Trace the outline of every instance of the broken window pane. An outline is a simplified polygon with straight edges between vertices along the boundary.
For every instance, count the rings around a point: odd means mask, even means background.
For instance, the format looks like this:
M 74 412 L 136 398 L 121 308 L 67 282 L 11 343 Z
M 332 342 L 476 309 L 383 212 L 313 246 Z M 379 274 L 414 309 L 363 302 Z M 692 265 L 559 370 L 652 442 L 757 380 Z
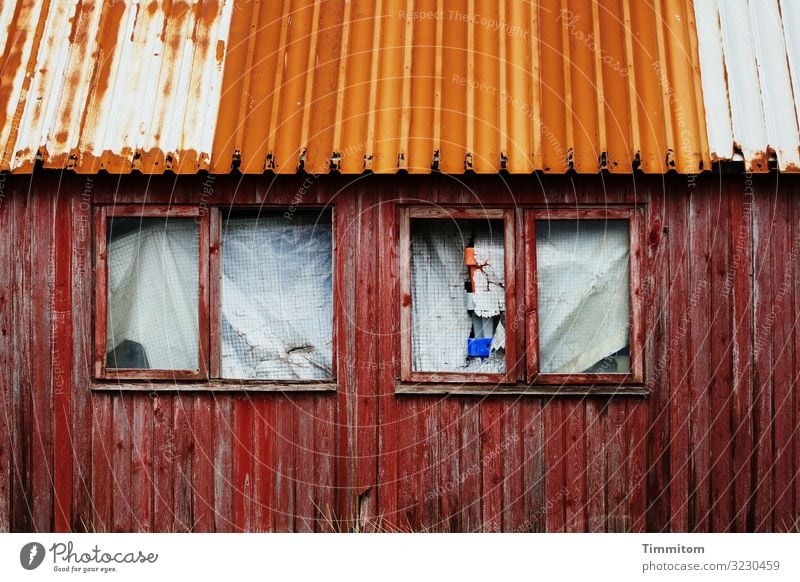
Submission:
M 107 368 L 137 368 L 167 370 L 196 370 L 198 365 L 198 226 L 192 218 L 114 218 L 109 221 L 107 252 L 108 284 Z
M 629 260 L 629 226 L 627 220 L 543 220 L 536 223 L 540 364 L 541 373 L 626 373 L 630 371 L 630 283 Z
M 222 330 L 222 376 L 226 378 L 246 379 L 308 380 L 333 378 L 332 351 L 332 225 L 330 212 L 261 213 L 241 211 L 231 213 L 223 223 L 221 300 Z
M 469 220 L 411 219 L 412 356 L 414 372 L 474 372 L 505 373 L 505 307 L 504 234 L 502 220 Z

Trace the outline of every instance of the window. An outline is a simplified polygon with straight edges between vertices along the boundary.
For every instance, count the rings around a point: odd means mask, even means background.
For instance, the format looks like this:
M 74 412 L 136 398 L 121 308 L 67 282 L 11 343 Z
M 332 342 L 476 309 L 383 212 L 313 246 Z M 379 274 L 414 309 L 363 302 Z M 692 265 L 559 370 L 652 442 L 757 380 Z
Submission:
M 332 278 L 333 256 L 331 210 L 300 210 L 293 212 L 238 209 L 226 212 L 214 207 L 202 213 L 196 208 L 176 206 L 158 207 L 136 205 L 99 208 L 97 216 L 96 311 L 95 377 L 108 379 L 187 380 L 305 382 L 333 381 L 334 375 Z
M 401 314 L 402 318 L 400 392 L 449 392 L 446 382 L 461 383 L 459 390 L 481 393 L 502 392 L 642 392 L 643 370 L 642 308 L 638 272 L 639 238 L 635 208 L 627 207 L 555 209 L 403 209 L 400 225 Z M 525 227 L 524 240 L 517 243 L 521 261 L 514 261 L 515 239 L 514 226 L 517 216 Z M 515 310 L 515 276 L 525 279 L 523 308 Z M 518 364 L 516 354 L 525 355 Z
M 332 237 L 330 213 L 297 212 L 288 220 L 283 213 L 246 212 L 231 212 L 223 222 L 222 246 L 221 313 L 221 377 L 238 379 L 323 380 L 333 378 L 332 329 Z
M 97 214 L 95 375 L 106 378 L 194 379 L 206 377 L 207 319 L 203 308 L 207 302 L 207 256 L 208 236 L 207 221 L 201 220 L 197 209 L 118 206 L 100 209 Z
M 642 382 L 641 308 L 636 285 L 630 284 L 638 270 L 634 268 L 638 241 L 634 210 L 625 208 L 528 211 L 526 217 L 529 312 L 527 319 L 528 340 L 527 347 L 529 377 L 537 384 Z
M 513 212 L 501 210 L 434 210 L 410 208 L 405 211 L 402 223 L 401 254 L 403 329 L 401 374 L 403 380 L 447 382 L 513 382 L 515 345 L 514 326 L 509 327 L 506 313 L 514 313 Z

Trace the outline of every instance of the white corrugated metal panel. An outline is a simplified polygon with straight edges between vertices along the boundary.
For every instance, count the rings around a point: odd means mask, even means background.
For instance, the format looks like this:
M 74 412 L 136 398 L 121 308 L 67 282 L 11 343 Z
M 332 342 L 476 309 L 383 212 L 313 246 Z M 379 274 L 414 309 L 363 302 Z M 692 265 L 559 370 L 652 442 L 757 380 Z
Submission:
M 71 167 L 81 172 L 95 172 L 102 169 L 121 173 L 136 168 L 151 174 L 170 169 L 185 174 L 208 168 L 219 106 L 225 49 L 234 0 L 201 0 L 174 2 L 167 0 L 115 0 L 110 2 L 66 0 L 20 0 L 2 2 L 0 9 L 0 83 L 0 114 L 6 118 L 0 126 L 0 169 L 29 172 L 38 156 L 46 167 Z
M 703 90 L 709 144 L 713 160 L 733 159 L 738 153 L 743 156 L 749 171 L 767 171 L 769 158 L 773 153 L 782 171 L 800 171 L 800 136 L 797 119 L 800 47 L 800 5 L 794 0 L 695 0 Z

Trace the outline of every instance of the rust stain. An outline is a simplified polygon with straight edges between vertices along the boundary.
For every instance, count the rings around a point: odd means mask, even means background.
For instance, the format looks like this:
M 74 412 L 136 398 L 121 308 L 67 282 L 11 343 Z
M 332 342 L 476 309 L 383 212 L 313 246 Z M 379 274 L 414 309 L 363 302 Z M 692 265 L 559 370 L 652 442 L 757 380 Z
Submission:
M 756 173 L 769 172 L 769 155 L 767 151 L 752 151 L 746 162 L 747 163 L 748 171 Z
M 800 166 L 794 163 L 789 162 L 791 163 L 786 163 L 783 168 L 781 168 L 782 173 L 783 172 L 790 173 L 796 173 L 800 172 Z
M 0 112 L 8 112 L 11 107 L 12 99 L 17 98 L 17 103 L 14 107 L 14 112 L 12 116 L 5 115 L 4 125 L 11 123 L 11 127 L 2 127 L 3 131 L 0 135 L 4 135 L 7 130 L 9 134 L 14 133 L 14 124 L 18 124 L 21 113 L 20 102 L 21 94 L 13 95 L 12 79 L 20 69 L 23 55 L 22 51 L 28 36 L 28 29 L 9 26 L 5 49 L 0 60 L 2 64 L 0 79 Z M 6 169 L 10 156 L 9 147 L 13 147 L 13 143 L 9 137 L 8 143 L 0 144 L 3 149 L 0 152 L 0 169 Z M 19 18 L 23 3 L 18 3 L 14 16 L 15 20 Z
M 115 2 L 108 6 L 101 19 L 101 24 L 98 36 L 98 53 L 97 58 L 100 64 L 97 76 L 95 96 L 96 101 L 102 100 L 108 89 L 110 81 L 110 75 L 114 52 L 117 44 L 118 33 L 125 11 L 124 2 Z
M 79 44 L 77 40 L 78 36 L 83 30 L 76 26 L 79 20 L 79 16 L 84 10 L 91 11 L 93 6 L 93 2 L 85 2 L 82 0 L 77 1 L 75 15 L 72 17 L 71 22 L 72 27 L 70 31 L 69 42 L 72 46 Z

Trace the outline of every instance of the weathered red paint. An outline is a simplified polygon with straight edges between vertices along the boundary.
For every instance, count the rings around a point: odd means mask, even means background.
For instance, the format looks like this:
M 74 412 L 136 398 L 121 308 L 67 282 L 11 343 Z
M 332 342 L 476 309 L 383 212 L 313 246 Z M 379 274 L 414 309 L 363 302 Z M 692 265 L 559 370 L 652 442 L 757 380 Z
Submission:
M 800 508 L 800 403 L 795 386 L 800 360 L 795 320 L 800 302 L 798 181 L 784 175 L 755 178 L 751 195 L 742 175 L 695 177 L 689 189 L 683 176 L 622 178 L 516 177 L 511 178 L 371 177 L 352 181 L 331 175 L 317 180 L 302 203 L 334 205 L 337 392 L 130 391 L 92 390 L 94 353 L 93 204 L 200 203 L 203 178 L 83 177 L 37 172 L 32 182 L 8 176 L 0 203 L 0 437 L 0 531 L 299 531 L 378 530 L 481 531 L 776 531 L 791 529 Z M 420 195 L 442 207 L 482 201 L 502 207 L 640 204 L 639 291 L 643 297 L 644 383 L 650 395 L 424 395 L 395 393 L 400 371 L 400 205 L 418 205 Z M 305 178 L 219 178 L 206 205 L 290 204 Z M 526 306 L 525 248 L 533 242 L 520 212 L 512 212 L 515 229 L 516 300 Z M 521 347 L 530 328 L 517 330 Z

